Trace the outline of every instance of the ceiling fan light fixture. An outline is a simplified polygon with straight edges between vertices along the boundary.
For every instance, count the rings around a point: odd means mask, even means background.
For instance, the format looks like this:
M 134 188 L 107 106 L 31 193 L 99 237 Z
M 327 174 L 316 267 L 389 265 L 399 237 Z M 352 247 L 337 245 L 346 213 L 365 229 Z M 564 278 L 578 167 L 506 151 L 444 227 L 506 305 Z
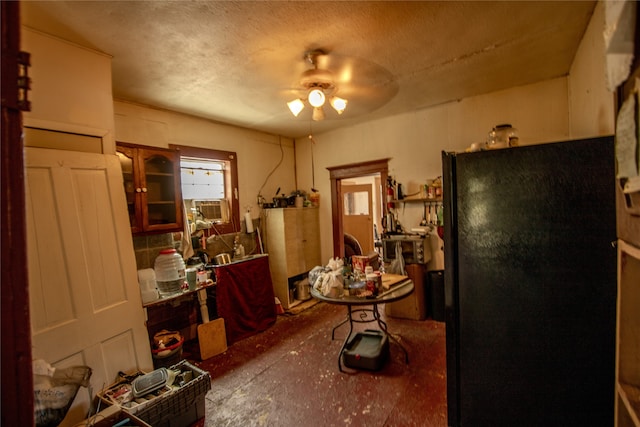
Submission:
M 346 106 L 348 102 L 347 100 L 336 96 L 335 96 L 331 98 L 330 103 L 332 107 L 336 110 L 338 114 L 342 114 L 346 108 Z
M 319 121 L 324 120 L 325 116 L 325 115 L 324 111 L 322 107 L 315 107 L 313 110 L 312 119 L 315 121 Z
M 309 90 L 308 99 L 308 101 L 310 105 L 316 108 L 321 107 L 324 105 L 325 101 L 325 96 L 324 92 L 320 89 L 316 88 Z
M 304 105 L 303 101 L 299 99 L 295 99 L 295 100 L 288 102 L 287 105 L 294 116 L 297 117 L 302 110 L 304 109 Z

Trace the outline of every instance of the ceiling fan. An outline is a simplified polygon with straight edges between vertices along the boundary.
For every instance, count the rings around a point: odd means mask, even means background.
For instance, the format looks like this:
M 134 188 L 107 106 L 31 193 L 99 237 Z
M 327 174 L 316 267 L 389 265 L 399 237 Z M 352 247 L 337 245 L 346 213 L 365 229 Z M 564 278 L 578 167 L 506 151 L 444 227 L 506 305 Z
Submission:
M 331 55 L 324 49 L 312 49 L 305 52 L 303 58 L 310 68 L 302 72 L 298 80 L 297 98 L 288 102 L 287 105 L 294 116 L 298 117 L 307 104 L 312 108 L 311 118 L 315 121 L 325 120 L 324 104 L 328 102 L 338 115 L 342 115 L 349 105 L 349 116 L 353 116 L 376 109 L 390 100 L 397 92 L 397 85 L 390 73 L 376 64 L 365 60 Z
M 303 72 L 300 78 L 300 85 L 305 89 L 307 96 L 306 100 L 313 108 L 312 119 L 315 121 L 323 120 L 325 117 L 323 106 L 328 98 L 331 105 L 338 114 L 342 114 L 346 108 L 348 101 L 335 95 L 337 89 L 333 75 L 329 70 L 318 68 L 318 57 L 327 53 L 320 49 L 306 51 L 304 59 L 314 67 Z M 297 117 L 305 106 L 304 99 L 298 98 L 287 103 L 288 106 L 293 115 Z

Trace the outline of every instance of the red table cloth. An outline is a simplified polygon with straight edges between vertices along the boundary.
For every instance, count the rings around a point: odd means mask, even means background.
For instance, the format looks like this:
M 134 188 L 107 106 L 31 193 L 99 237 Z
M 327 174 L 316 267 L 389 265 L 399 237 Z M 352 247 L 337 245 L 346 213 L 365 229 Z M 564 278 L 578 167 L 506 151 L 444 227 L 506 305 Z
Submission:
M 215 268 L 216 280 L 216 304 L 218 315 L 225 319 L 225 330 L 228 345 L 267 329 L 275 323 L 277 318 L 275 300 L 267 255 L 260 257 L 236 263 L 221 265 Z

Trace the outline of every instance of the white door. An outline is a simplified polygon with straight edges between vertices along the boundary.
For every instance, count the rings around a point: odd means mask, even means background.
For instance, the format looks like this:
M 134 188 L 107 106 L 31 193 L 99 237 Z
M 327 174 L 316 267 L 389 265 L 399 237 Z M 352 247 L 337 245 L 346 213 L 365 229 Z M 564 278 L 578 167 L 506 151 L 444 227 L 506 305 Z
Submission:
M 116 156 L 37 148 L 26 148 L 26 200 L 29 289 L 33 359 L 43 359 L 56 367 L 83 365 L 92 367 L 91 388 L 94 394 L 114 381 L 118 372 L 149 371 L 153 369 L 149 342 L 137 279 L 137 273 L 120 166 Z M 62 425 L 72 425 L 85 418 L 89 405 L 89 393 L 82 387 Z

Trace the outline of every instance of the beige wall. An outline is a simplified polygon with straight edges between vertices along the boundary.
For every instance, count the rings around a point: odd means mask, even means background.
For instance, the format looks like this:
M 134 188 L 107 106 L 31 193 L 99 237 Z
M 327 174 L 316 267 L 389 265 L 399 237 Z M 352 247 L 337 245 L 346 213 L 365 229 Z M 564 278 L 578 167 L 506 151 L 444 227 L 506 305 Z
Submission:
M 390 172 L 405 188 L 405 192 L 411 193 L 417 184 L 441 174 L 441 151 L 462 151 L 472 143 L 485 140 L 488 132 L 497 124 L 510 123 L 519 130 L 521 144 L 525 145 L 610 134 L 614 132 L 613 95 L 605 90 L 604 69 L 604 52 L 599 41 L 602 33 L 602 4 L 598 4 L 593 20 L 581 44 L 569 76 L 474 97 L 428 109 L 421 110 L 314 136 L 316 143 L 313 147 L 315 186 L 321 193 L 320 222 L 322 241 L 322 259 L 329 259 L 333 252 L 329 178 L 327 167 L 390 157 Z M 311 184 L 311 143 L 307 138 L 296 140 L 297 178 L 301 188 L 309 188 Z M 416 226 L 421 219 L 422 205 L 408 205 L 401 211 L 398 220 L 406 227 Z
M 410 194 L 420 184 L 441 174 L 441 151 L 462 151 L 472 143 L 483 141 L 491 127 L 501 123 L 510 123 L 519 130 L 521 144 L 531 144 L 609 134 L 614 132 L 613 95 L 605 89 L 604 57 L 602 40 L 603 6 L 599 3 L 575 59 L 569 76 L 470 98 L 428 109 L 420 110 L 335 131 L 314 135 L 316 144 L 303 137 L 294 144 L 291 140 L 184 115 L 123 102 L 110 103 L 111 92 L 110 57 L 23 29 L 23 45 L 32 55 L 32 112 L 25 114 L 25 124 L 53 129 L 104 136 L 106 143 L 105 152 L 113 152 L 115 140 L 161 147 L 177 144 L 236 151 L 239 165 L 240 209 L 250 207 L 254 218 L 258 218 L 257 194 L 261 193 L 269 201 L 279 186 L 285 194 L 297 188 L 306 191 L 317 187 L 321 195 L 322 259 L 332 256 L 331 221 L 328 167 L 337 165 L 389 157 L 391 173 Z M 410 228 L 421 220 L 421 206 L 407 205 L 398 220 Z M 56 69 L 54 57 L 79 66 Z M 59 108 L 58 98 L 72 99 L 69 108 Z M 68 68 L 82 74 L 76 76 L 68 76 Z M 42 62 L 48 64 L 46 72 L 41 67 Z
M 614 111 L 615 107 L 613 94 L 607 89 L 606 80 L 606 74 L 604 32 L 605 25 L 604 10 L 604 4 L 599 2 L 571 67 L 569 81 L 570 123 L 571 137 L 577 139 L 597 135 L 613 134 L 615 127 Z
M 103 153 L 115 153 L 112 92 L 111 79 L 111 57 L 35 31 L 25 27 L 21 27 L 21 49 L 31 54 L 29 73 L 32 82 L 29 96 L 32 110 L 23 114 L 25 126 L 101 137 L 103 141 Z

